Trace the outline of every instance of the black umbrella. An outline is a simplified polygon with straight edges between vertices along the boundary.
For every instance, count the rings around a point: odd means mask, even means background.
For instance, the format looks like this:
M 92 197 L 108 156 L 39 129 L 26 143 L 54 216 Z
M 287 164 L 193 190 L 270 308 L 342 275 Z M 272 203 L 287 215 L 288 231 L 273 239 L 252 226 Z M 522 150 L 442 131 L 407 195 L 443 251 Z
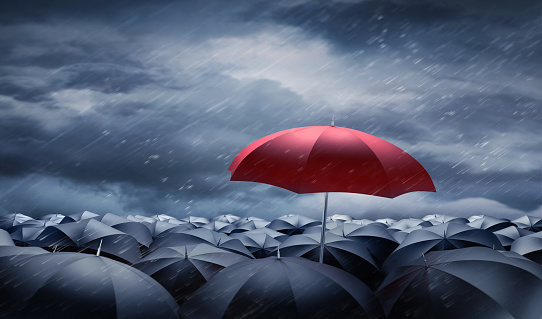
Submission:
M 12 227 L 23 223 L 30 220 L 34 220 L 33 218 L 19 213 L 14 213 L 10 214 L 0 215 L 0 228 L 6 230 Z
M 402 318 L 438 318 L 446 319 L 469 318 L 490 319 L 499 318 L 532 319 L 540 318 L 542 311 L 542 268 L 535 270 L 527 270 L 497 251 L 481 247 L 475 247 L 446 251 L 431 252 L 395 270 L 387 276 L 377 292 L 388 319 Z
M 386 259 L 399 245 L 399 244 L 387 230 L 379 224 L 370 224 L 365 226 L 349 223 L 345 223 L 345 224 L 330 231 L 330 232 L 343 237 L 359 241 L 363 246 L 367 248 L 378 264 L 381 265 Z
M 235 225 L 217 220 L 214 220 L 209 223 L 202 226 L 201 227 L 201 228 L 205 228 L 214 231 L 227 234 L 231 233 L 236 227 Z
M 319 221 L 300 215 L 294 214 L 282 216 L 272 221 L 267 227 L 274 230 L 281 232 L 288 235 L 300 234 L 304 232 L 304 230 L 313 226 L 321 225 L 321 221 Z
M 531 231 L 536 232 L 541 231 L 542 229 L 542 217 L 538 217 L 526 215 L 511 221 L 511 222 L 518 226 L 517 227 Z
M 129 220 L 126 218 L 112 214 L 108 213 L 99 218 L 99 220 L 106 225 L 110 226 L 122 232 L 130 235 L 136 239 L 138 243 L 148 248 L 152 242 L 152 235 L 150 229 L 143 224 L 139 222 Z
M 511 251 L 515 252 L 532 260 L 542 265 L 542 232 L 538 232 L 517 239 L 512 243 L 511 247 Z
M 357 318 L 383 318 L 379 303 L 374 297 L 370 289 L 355 277 L 337 268 L 301 258 L 289 257 L 278 258 L 269 256 L 268 258 L 251 260 L 230 266 L 218 273 L 206 284 L 192 295 L 181 307 L 181 315 L 185 318 Z
M 510 249 L 510 247 L 515 240 L 521 237 L 533 234 L 533 232 L 525 229 L 519 228 L 515 226 L 510 226 L 493 232 L 497 237 L 505 249 L 511 250 Z
M 483 217 L 474 220 L 467 224 L 473 228 L 485 229 L 493 232 L 510 226 L 515 226 L 513 223 L 506 219 L 502 219 L 489 216 L 483 216 Z
M 359 242 L 328 233 L 324 247 L 324 255 L 323 262 L 344 270 L 350 273 L 360 279 L 372 289 L 376 288 L 382 279 L 378 266 L 367 249 L 362 245 Z M 291 236 L 279 246 L 281 256 L 296 257 L 301 257 L 315 261 L 319 261 L 320 253 L 320 234 L 300 234 Z
M 6 231 L 2 229 L 0 229 L 0 246 L 13 246 L 15 245 L 9 233 Z
M 93 218 L 88 218 L 78 222 L 49 226 L 44 229 L 32 243 L 36 246 L 80 251 L 78 250 L 87 249 L 93 254 L 101 244 L 101 249 L 105 256 L 112 257 L 120 261 L 125 261 L 132 263 L 140 259 L 141 254 L 138 242 L 131 236 L 104 224 Z
M 151 245 L 150 250 L 152 251 L 162 247 L 170 247 L 192 245 L 203 243 L 206 243 L 226 250 L 244 255 L 251 258 L 254 257 L 238 239 L 231 238 L 225 234 L 216 232 L 205 228 L 195 228 L 197 229 L 185 230 L 179 230 L 173 229 L 163 233 L 155 239 Z
M 230 238 L 234 238 L 240 240 L 247 249 L 251 252 L 254 257 L 259 258 L 264 258 L 269 256 L 275 251 L 276 251 L 281 242 L 275 239 L 267 234 L 263 233 L 251 233 L 245 232 L 243 233 L 235 233 L 230 235 Z
M 21 260 L 15 259 L 11 265 L 2 268 L 0 275 L 0 316 L 11 318 L 166 318 L 178 318 L 177 305 L 169 293 L 153 279 L 136 269 L 104 257 L 77 253 L 60 252 L 36 255 Z
M 205 244 L 189 245 L 191 246 L 168 247 L 160 248 L 132 266 L 142 271 L 156 280 L 171 293 L 179 304 L 182 304 L 189 296 L 210 279 L 219 271 L 238 262 L 248 260 L 249 258 Z
M 382 270 L 386 273 L 397 267 L 409 262 L 430 251 L 439 250 L 451 250 L 461 248 L 476 246 L 483 246 L 496 249 L 504 249 L 496 236 L 491 232 L 487 230 L 477 229 L 462 224 L 454 223 L 448 223 L 412 231 L 387 259 L 382 266 Z

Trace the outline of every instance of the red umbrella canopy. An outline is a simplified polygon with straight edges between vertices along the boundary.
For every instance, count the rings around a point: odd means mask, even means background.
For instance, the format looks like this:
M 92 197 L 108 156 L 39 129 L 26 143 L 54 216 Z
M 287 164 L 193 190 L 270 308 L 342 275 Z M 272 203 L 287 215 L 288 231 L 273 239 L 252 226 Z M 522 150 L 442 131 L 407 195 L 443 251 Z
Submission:
M 332 126 L 310 126 L 290 129 L 271 134 L 252 143 L 238 154 L 229 167 L 232 181 L 249 181 L 270 184 L 298 193 L 337 192 L 344 192 L 365 194 L 391 198 L 414 191 L 436 191 L 430 176 L 420 163 L 404 151 L 392 144 L 372 135 L 348 128 Z

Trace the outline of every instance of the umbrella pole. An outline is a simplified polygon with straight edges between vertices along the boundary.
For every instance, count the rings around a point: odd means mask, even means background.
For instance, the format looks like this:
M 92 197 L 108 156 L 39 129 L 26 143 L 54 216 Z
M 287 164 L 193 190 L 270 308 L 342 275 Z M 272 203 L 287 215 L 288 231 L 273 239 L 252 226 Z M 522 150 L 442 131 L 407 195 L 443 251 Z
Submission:
M 322 219 L 322 230 L 321 234 L 320 251 L 319 262 L 323 264 L 324 248 L 325 240 L 326 222 L 326 218 L 328 202 L 328 192 L 326 192 L 325 195 L 325 202 Z

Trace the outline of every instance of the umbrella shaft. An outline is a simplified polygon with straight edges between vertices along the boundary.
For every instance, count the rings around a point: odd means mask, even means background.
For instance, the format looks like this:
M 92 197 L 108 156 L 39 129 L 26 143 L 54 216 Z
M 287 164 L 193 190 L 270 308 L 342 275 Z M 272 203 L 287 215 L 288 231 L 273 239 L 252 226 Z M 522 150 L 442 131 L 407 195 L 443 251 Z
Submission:
M 323 264 L 324 248 L 325 240 L 326 222 L 326 218 L 328 202 L 328 192 L 326 192 L 325 195 L 325 202 L 322 219 L 322 228 L 320 246 L 320 253 L 319 262 Z

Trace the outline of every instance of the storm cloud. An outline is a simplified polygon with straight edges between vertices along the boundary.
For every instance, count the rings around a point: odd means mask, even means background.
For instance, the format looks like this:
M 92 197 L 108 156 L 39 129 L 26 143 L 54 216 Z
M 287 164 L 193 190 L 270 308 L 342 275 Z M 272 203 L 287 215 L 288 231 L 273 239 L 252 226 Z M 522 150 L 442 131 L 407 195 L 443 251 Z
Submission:
M 97 213 L 194 215 L 209 216 L 225 213 L 271 219 L 290 212 L 318 217 L 324 199 L 321 194 L 298 195 L 272 186 L 229 181 L 228 166 L 239 151 L 257 139 L 274 132 L 298 126 L 329 125 L 334 114 L 336 125 L 357 129 L 388 140 L 410 153 L 430 172 L 438 193 L 418 193 L 387 199 L 355 194 L 333 194 L 330 198 L 330 213 L 341 213 L 363 218 L 421 216 L 431 213 L 446 213 L 459 216 L 482 214 L 513 217 L 522 214 L 542 214 L 542 132 L 540 56 L 542 49 L 540 2 L 474 1 L 364 1 L 203 1 L 148 1 L 82 2 L 40 1 L 2 3 L 0 14 L 0 210 L 5 213 L 22 212 L 36 217 L 48 213 L 72 214 L 86 209 Z

